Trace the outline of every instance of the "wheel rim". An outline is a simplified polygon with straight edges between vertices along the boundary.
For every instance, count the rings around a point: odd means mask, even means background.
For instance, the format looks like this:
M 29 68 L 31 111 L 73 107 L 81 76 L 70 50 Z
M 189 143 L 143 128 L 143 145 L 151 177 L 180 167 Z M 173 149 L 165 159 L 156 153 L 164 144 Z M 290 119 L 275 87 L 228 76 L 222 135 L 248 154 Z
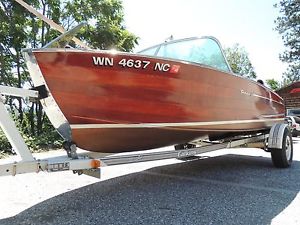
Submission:
M 288 135 L 286 138 L 286 147 L 285 145 L 286 157 L 288 161 L 289 161 L 291 157 L 291 151 L 292 153 L 291 146 L 291 139 Z

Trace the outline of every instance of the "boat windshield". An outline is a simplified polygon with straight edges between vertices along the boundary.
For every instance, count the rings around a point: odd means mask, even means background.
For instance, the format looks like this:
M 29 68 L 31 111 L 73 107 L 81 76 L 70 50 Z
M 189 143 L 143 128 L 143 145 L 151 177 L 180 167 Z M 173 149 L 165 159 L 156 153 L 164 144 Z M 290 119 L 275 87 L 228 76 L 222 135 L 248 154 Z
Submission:
M 232 72 L 224 56 L 220 46 L 218 42 L 214 38 L 206 37 L 204 38 L 196 38 L 184 39 L 177 41 L 166 42 L 159 45 L 153 46 L 155 47 L 148 48 L 139 52 L 141 54 L 176 59 L 183 60 L 195 63 L 203 64 L 214 68 L 228 72 Z

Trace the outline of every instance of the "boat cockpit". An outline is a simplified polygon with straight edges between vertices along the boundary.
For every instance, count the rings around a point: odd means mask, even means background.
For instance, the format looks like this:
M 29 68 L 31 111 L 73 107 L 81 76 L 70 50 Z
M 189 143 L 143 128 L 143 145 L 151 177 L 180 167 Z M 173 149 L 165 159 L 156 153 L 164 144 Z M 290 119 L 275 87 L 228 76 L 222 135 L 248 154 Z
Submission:
M 203 37 L 199 38 L 195 37 L 193 38 L 189 38 L 178 40 L 171 41 L 160 44 L 146 49 L 138 52 L 140 54 L 152 56 L 182 60 L 199 64 L 205 65 L 210 67 L 227 72 L 232 72 L 230 67 L 225 57 L 222 49 L 217 39 L 210 37 Z

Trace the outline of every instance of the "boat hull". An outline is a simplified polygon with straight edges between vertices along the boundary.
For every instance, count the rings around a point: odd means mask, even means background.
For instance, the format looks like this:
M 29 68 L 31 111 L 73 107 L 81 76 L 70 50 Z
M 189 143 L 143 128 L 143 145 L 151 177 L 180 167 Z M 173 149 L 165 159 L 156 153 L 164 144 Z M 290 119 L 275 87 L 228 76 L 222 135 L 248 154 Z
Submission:
M 235 75 L 199 65 L 181 61 L 154 58 L 133 54 L 112 54 L 101 51 L 83 51 L 63 49 L 57 50 L 37 50 L 30 54 L 30 57 L 35 59 L 46 86 L 50 92 L 50 96 L 56 104 L 70 126 L 71 136 L 65 138 L 75 142 L 78 147 L 91 151 L 102 152 L 117 152 L 141 150 L 188 142 L 209 135 L 224 135 L 232 133 L 243 133 L 267 130 L 275 123 L 282 121 L 284 116 L 284 107 L 282 99 L 272 91 L 255 82 Z M 49 102 L 44 108 L 51 107 Z

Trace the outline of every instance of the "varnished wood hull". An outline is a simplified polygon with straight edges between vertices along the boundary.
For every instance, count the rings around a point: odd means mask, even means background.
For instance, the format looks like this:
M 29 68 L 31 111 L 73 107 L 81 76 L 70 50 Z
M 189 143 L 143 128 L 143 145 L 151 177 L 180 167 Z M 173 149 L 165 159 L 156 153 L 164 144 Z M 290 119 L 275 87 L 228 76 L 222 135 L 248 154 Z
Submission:
M 58 49 L 50 50 L 34 51 L 33 55 L 43 76 L 48 89 L 68 122 L 72 131 L 71 139 L 81 148 L 92 151 L 107 152 L 117 152 L 141 150 L 159 147 L 191 141 L 206 135 L 220 135 L 239 132 L 243 133 L 269 129 L 271 125 L 283 119 L 284 115 L 284 106 L 280 97 L 256 82 L 210 68 L 185 62 L 153 58 L 132 54 L 111 54 L 103 52 Z M 102 65 L 98 64 L 102 59 Z

